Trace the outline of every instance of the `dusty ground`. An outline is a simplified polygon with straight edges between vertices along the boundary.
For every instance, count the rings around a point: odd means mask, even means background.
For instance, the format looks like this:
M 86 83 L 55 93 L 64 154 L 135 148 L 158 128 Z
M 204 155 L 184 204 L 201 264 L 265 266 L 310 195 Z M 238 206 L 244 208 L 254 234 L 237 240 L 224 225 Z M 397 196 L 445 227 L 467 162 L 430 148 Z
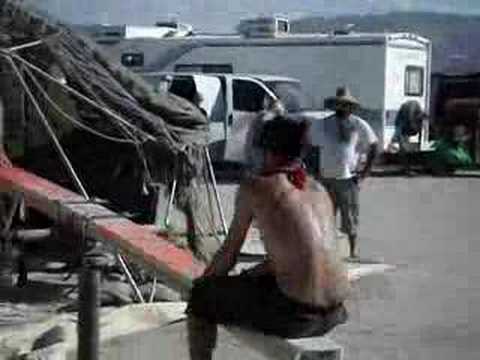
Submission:
M 362 196 L 360 248 L 363 255 L 383 258 L 389 263 L 402 265 L 398 271 L 382 279 L 371 278 L 364 281 L 355 299 L 350 304 L 351 322 L 335 331 L 333 337 L 346 346 L 346 359 L 353 360 L 455 359 L 469 360 L 478 359 L 480 344 L 477 340 L 480 332 L 480 309 L 474 306 L 480 295 L 480 283 L 477 275 L 480 269 L 477 259 L 480 250 L 478 213 L 480 209 L 480 178 L 449 178 L 443 179 L 421 178 L 374 178 L 364 184 Z
M 398 270 L 385 276 L 378 276 L 362 280 L 356 289 L 349 304 L 350 320 L 348 324 L 337 329 L 331 336 L 345 347 L 345 360 L 381 360 L 454 359 L 470 360 L 478 359 L 480 344 L 477 340 L 480 333 L 480 308 L 474 306 L 480 295 L 480 281 L 476 274 L 480 273 L 480 262 L 476 260 L 480 250 L 480 223 L 478 215 L 480 211 L 480 178 L 469 177 L 443 178 L 419 177 L 408 178 L 396 177 L 372 178 L 362 185 L 361 207 L 360 254 L 366 258 L 383 259 L 388 263 L 398 265 Z M 231 199 L 233 191 L 221 191 L 224 199 Z
M 439 178 L 420 177 L 416 178 L 371 178 L 364 184 L 361 196 L 361 218 L 360 251 L 362 256 L 386 261 L 399 266 L 398 270 L 386 276 L 378 276 L 362 280 L 348 303 L 351 317 L 348 323 L 334 331 L 332 338 L 345 346 L 345 360 L 459 359 L 464 360 L 477 359 L 480 352 L 480 342 L 476 341 L 480 333 L 480 310 L 474 305 L 480 296 L 480 284 L 476 274 L 480 272 L 480 262 L 476 261 L 480 248 L 477 236 L 480 231 L 478 216 L 480 208 L 480 178 Z M 52 295 L 33 299 L 23 299 L 14 303 L 6 294 L 0 298 L 0 331 L 8 323 L 35 320 L 49 314 L 57 305 L 49 302 L 61 290 L 54 286 L 50 289 Z M 222 197 L 230 204 L 236 187 L 222 184 Z M 231 213 L 231 207 L 226 206 L 227 214 Z M 33 283 L 34 288 L 41 285 L 37 282 Z M 242 358 L 238 349 L 238 359 Z

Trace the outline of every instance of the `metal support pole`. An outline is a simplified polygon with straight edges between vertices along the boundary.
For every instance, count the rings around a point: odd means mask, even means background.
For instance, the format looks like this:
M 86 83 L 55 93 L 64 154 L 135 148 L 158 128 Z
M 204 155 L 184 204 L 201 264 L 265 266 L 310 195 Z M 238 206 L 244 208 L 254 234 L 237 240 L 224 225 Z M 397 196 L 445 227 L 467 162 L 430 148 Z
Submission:
M 172 188 L 170 193 L 169 200 L 167 206 L 164 222 L 164 226 L 168 229 L 170 222 L 171 209 L 173 205 L 173 202 L 175 197 L 177 184 L 177 181 L 176 176 L 174 180 L 173 179 Z
M 13 232 L 11 228 L 16 213 L 22 200 L 22 194 L 18 193 L 14 193 L 12 197 L 10 207 L 6 210 L 6 214 L 0 214 L 5 217 L 2 220 L 3 224 L 0 233 L 0 287 L 10 287 L 14 284 L 13 277 L 14 262 L 13 249 Z
M 141 303 L 145 303 L 144 297 L 143 296 L 134 279 L 125 261 L 121 255 L 117 253 L 116 255 L 116 259 L 120 264 L 126 276 L 129 283 L 135 294 L 137 298 Z
M 101 276 L 101 269 L 108 265 L 108 259 L 100 254 L 91 253 L 87 253 L 84 258 L 83 268 L 80 279 L 79 296 L 78 333 L 78 341 L 77 360 L 99 360 L 99 344 L 100 340 L 99 321 L 99 315 L 100 299 L 99 292 Z
M 11 51 L 17 51 L 33 47 L 43 44 L 43 40 L 37 40 L 39 41 L 35 41 L 12 47 L 11 47 L 6 50 Z
M 204 147 L 206 148 L 204 149 L 207 162 L 208 170 L 210 175 L 214 190 L 215 198 L 219 213 L 223 229 L 225 235 L 227 235 L 228 231 L 228 227 L 225 218 L 219 194 L 215 175 L 209 152 L 208 147 Z
M 80 280 L 80 288 L 79 301 L 80 309 L 78 317 L 78 351 L 77 360 L 99 360 L 99 322 L 98 318 L 99 296 L 100 270 L 93 268 L 87 267 L 83 269 Z

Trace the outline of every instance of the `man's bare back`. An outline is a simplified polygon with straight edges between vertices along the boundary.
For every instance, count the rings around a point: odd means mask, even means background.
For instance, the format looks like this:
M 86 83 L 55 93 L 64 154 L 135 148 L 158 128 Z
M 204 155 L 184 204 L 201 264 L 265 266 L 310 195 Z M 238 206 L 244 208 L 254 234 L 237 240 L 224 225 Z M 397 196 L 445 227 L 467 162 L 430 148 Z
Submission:
M 310 179 L 305 190 L 299 190 L 288 180 L 286 174 L 281 173 L 265 177 L 257 177 L 247 182 L 240 190 L 240 196 L 246 195 L 247 201 L 239 205 L 250 207 L 253 215 L 262 233 L 270 265 L 280 288 L 286 295 L 299 302 L 326 307 L 332 306 L 343 301 L 348 291 L 348 279 L 343 265 L 339 260 L 335 244 L 335 230 L 332 204 L 325 190 L 317 183 Z
M 284 117 L 278 117 L 263 124 L 259 144 L 263 151 L 262 175 L 249 178 L 240 186 L 233 218 L 226 239 L 201 278 L 195 280 L 188 306 L 188 318 L 190 353 L 192 360 L 211 360 L 216 341 L 216 324 L 232 324 L 252 328 L 267 334 L 289 338 L 307 337 L 323 335 L 349 318 L 343 303 L 348 291 L 348 282 L 346 274 L 336 251 L 333 206 L 325 190 L 307 176 L 301 162 L 301 156 L 306 148 L 309 123 Z M 267 254 L 266 261 L 238 275 L 230 275 L 254 219 L 261 231 Z

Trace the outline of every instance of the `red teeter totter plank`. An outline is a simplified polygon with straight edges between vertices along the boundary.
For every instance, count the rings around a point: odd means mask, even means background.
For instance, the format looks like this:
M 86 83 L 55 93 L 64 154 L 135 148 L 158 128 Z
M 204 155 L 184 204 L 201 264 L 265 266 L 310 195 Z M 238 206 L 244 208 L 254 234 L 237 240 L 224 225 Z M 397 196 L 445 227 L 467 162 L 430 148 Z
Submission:
M 70 227 L 72 223 L 83 224 L 89 236 L 95 239 L 112 243 L 126 253 L 150 268 L 154 269 L 163 275 L 162 279 L 170 286 L 180 290 L 185 290 L 190 287 L 192 279 L 200 275 L 203 270 L 203 265 L 197 261 L 189 251 L 177 247 L 162 236 L 154 233 L 146 227 L 137 224 L 96 203 L 89 203 L 81 196 L 43 178 L 39 177 L 20 168 L 0 168 L 0 192 L 19 192 L 23 194 L 27 205 L 35 209 L 60 224 Z M 77 226 L 77 231 L 81 230 L 82 226 Z

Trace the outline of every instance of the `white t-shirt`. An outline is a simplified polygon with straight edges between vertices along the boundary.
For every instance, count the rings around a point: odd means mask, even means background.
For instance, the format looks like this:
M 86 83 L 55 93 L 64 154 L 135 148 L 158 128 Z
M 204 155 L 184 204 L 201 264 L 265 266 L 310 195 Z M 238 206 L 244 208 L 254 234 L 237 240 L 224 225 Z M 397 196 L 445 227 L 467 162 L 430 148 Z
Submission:
M 340 120 L 334 115 L 323 120 L 313 121 L 311 128 L 311 140 L 313 146 L 318 146 L 320 150 L 319 162 L 320 176 L 324 178 L 348 179 L 353 177 L 353 173 L 357 167 L 360 155 L 368 151 L 368 147 L 379 140 L 368 123 L 359 117 L 352 115 L 346 120 Z M 348 121 L 352 132 L 349 141 L 340 140 L 338 121 Z

